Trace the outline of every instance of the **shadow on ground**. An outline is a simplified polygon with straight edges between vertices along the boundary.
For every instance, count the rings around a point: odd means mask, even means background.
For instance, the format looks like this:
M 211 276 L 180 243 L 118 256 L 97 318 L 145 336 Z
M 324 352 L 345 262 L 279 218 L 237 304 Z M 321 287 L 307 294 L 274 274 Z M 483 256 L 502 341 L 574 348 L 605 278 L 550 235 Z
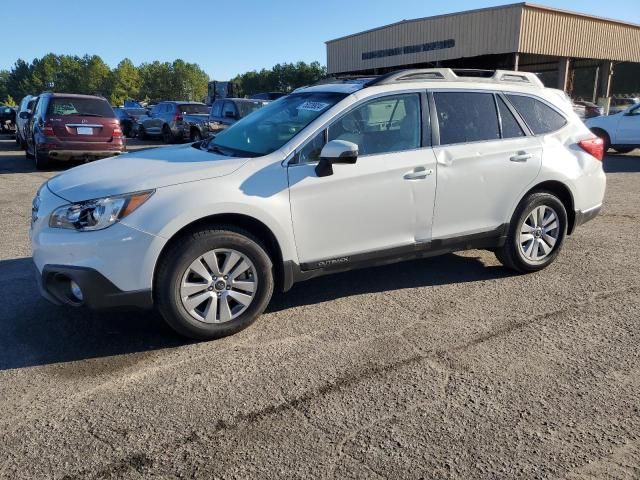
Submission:
M 86 309 L 51 305 L 39 296 L 30 257 L 0 261 L 0 289 L 4 299 L 0 306 L 0 370 L 10 369 L 176 347 L 188 343 L 167 327 L 159 314 L 154 311 L 108 312 L 93 312 Z M 308 305 L 359 294 L 491 279 L 507 276 L 508 272 L 500 267 L 486 267 L 478 259 L 452 255 L 326 276 L 298 284 L 287 294 L 276 293 L 267 311 L 275 312 L 302 305 Z
M 640 172 L 640 156 L 624 155 L 613 155 L 609 154 L 605 157 L 603 166 L 606 173 L 631 173 Z

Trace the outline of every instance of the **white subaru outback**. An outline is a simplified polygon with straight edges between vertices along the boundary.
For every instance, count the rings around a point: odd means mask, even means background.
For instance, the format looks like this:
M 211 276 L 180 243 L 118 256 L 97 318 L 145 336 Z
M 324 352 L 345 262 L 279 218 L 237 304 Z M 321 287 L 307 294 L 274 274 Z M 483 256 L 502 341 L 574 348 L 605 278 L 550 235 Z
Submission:
M 566 238 L 577 226 L 596 216 L 602 205 L 606 181 L 602 166 L 603 143 L 582 124 L 561 92 L 545 88 L 533 73 L 497 71 L 490 76 L 442 69 L 404 70 L 375 78 L 337 81 L 301 89 L 246 117 L 212 139 L 190 145 L 131 153 L 74 168 L 47 181 L 34 200 L 30 232 L 42 294 L 54 303 L 95 308 L 118 307 L 157 307 L 168 323 L 181 334 L 201 340 L 230 335 L 250 325 L 265 309 L 275 288 L 289 290 L 294 283 L 331 272 L 425 257 L 468 248 L 491 249 L 505 266 L 519 272 L 539 271 L 555 260 Z

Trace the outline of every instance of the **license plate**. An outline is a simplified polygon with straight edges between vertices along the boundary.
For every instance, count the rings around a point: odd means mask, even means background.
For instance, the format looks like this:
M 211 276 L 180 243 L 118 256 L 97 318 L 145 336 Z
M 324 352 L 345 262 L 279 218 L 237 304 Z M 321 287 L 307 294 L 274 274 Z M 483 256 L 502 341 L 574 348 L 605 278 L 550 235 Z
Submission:
M 80 135 L 93 135 L 93 128 L 91 127 L 77 127 L 77 134 Z

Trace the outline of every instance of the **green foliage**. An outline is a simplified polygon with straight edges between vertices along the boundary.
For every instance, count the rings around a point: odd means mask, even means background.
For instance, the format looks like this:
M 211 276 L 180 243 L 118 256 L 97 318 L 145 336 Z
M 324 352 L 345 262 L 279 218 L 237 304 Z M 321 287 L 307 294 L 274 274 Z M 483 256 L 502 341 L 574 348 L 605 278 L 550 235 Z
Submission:
M 198 65 L 178 59 L 172 62 L 162 62 L 156 61 L 135 66 L 130 59 L 125 58 L 112 70 L 98 55 L 73 56 L 50 53 L 29 63 L 19 58 L 9 71 L 0 71 L 0 98 L 11 97 L 19 100 L 28 94 L 35 95 L 43 91 L 50 91 L 101 95 L 107 98 L 115 105 L 120 105 L 128 98 L 156 101 L 168 99 L 201 101 L 206 97 L 209 77 Z M 237 76 L 232 80 L 239 96 L 250 95 L 254 93 L 274 91 L 289 92 L 298 87 L 315 83 L 326 74 L 326 69 L 317 62 L 298 62 L 279 64 L 268 70 L 252 71 Z
M 12 107 L 16 106 L 16 103 L 14 99 L 9 95 L 7 95 L 2 103 L 4 105 L 10 106 Z
M 202 100 L 207 94 L 208 75 L 196 64 L 177 60 L 172 63 L 166 62 L 145 63 L 137 67 L 126 57 L 113 70 L 97 55 L 82 57 L 49 53 L 41 58 L 34 59 L 30 64 L 20 58 L 9 71 L 0 71 L 0 99 L 8 95 L 20 99 L 29 94 L 35 95 L 43 91 L 49 91 L 101 95 L 107 98 L 115 105 L 119 105 L 129 98 L 137 99 L 144 98 L 156 100 L 169 99 Z
M 299 87 L 312 84 L 316 82 L 326 75 L 326 68 L 321 66 L 319 62 L 313 62 L 309 64 L 301 61 L 296 63 L 291 63 L 277 64 L 269 70 L 263 69 L 259 72 L 254 70 L 237 76 L 233 79 L 233 83 L 238 90 L 238 96 L 248 96 L 255 93 L 275 91 L 284 92 L 289 92 Z

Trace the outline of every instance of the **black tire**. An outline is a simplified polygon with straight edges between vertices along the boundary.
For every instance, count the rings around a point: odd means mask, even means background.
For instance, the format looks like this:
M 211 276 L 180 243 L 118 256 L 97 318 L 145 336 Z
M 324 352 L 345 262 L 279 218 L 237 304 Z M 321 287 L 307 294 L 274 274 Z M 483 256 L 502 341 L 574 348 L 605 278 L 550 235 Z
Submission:
M 168 144 L 173 143 L 174 139 L 174 137 L 168 125 L 164 125 L 162 129 L 162 136 L 164 143 Z
M 15 136 L 15 140 L 16 146 L 21 147 L 22 143 L 18 134 L 16 130 Z
M 29 147 L 28 142 L 25 141 L 25 155 L 26 159 L 30 160 L 34 159 L 34 155 L 29 152 Z M 35 151 L 35 147 L 34 145 L 34 149 Z M 35 143 L 34 144 L 35 146 Z
M 159 261 L 155 284 L 155 303 L 166 322 L 177 332 L 186 337 L 197 340 L 210 340 L 235 334 L 251 325 L 264 310 L 270 301 L 274 287 L 273 264 L 265 249 L 258 240 L 249 233 L 232 226 L 209 227 L 189 234 L 175 242 Z M 204 323 L 194 318 L 185 308 L 180 297 L 180 287 L 183 276 L 193 261 L 202 255 L 214 249 L 232 249 L 244 255 L 253 263 L 258 286 L 253 299 L 244 312 L 237 317 L 222 323 Z
M 147 135 L 145 130 L 143 126 L 141 124 L 138 129 L 138 135 L 137 135 L 140 140 L 146 140 L 148 139 L 148 135 Z
M 520 203 L 514 213 L 509 226 L 508 236 L 503 246 L 495 250 L 495 255 L 504 266 L 512 270 L 522 273 L 528 273 L 542 270 L 554 261 L 560 252 L 566 237 L 568 225 L 566 209 L 561 201 L 554 194 L 547 192 L 534 192 L 525 197 Z M 519 243 L 520 231 L 525 221 L 533 209 L 541 206 L 550 207 L 557 214 L 558 226 L 557 238 L 550 253 L 541 260 L 535 261 L 526 258 Z
M 606 154 L 611 147 L 611 141 L 609 135 L 605 131 L 598 128 L 594 128 L 592 131 L 594 134 L 603 140 L 604 153 L 606 156 Z
M 631 152 L 635 149 L 633 148 L 625 148 L 613 147 L 613 149 L 616 153 L 621 154 L 626 154 Z
M 198 129 L 196 128 L 195 128 L 191 130 L 190 139 L 191 142 L 196 142 L 202 140 L 202 135 Z
M 43 156 L 42 155 L 38 153 L 38 150 L 34 142 L 34 152 L 35 168 L 38 170 L 43 170 L 47 168 L 48 168 L 50 163 L 48 158 Z

